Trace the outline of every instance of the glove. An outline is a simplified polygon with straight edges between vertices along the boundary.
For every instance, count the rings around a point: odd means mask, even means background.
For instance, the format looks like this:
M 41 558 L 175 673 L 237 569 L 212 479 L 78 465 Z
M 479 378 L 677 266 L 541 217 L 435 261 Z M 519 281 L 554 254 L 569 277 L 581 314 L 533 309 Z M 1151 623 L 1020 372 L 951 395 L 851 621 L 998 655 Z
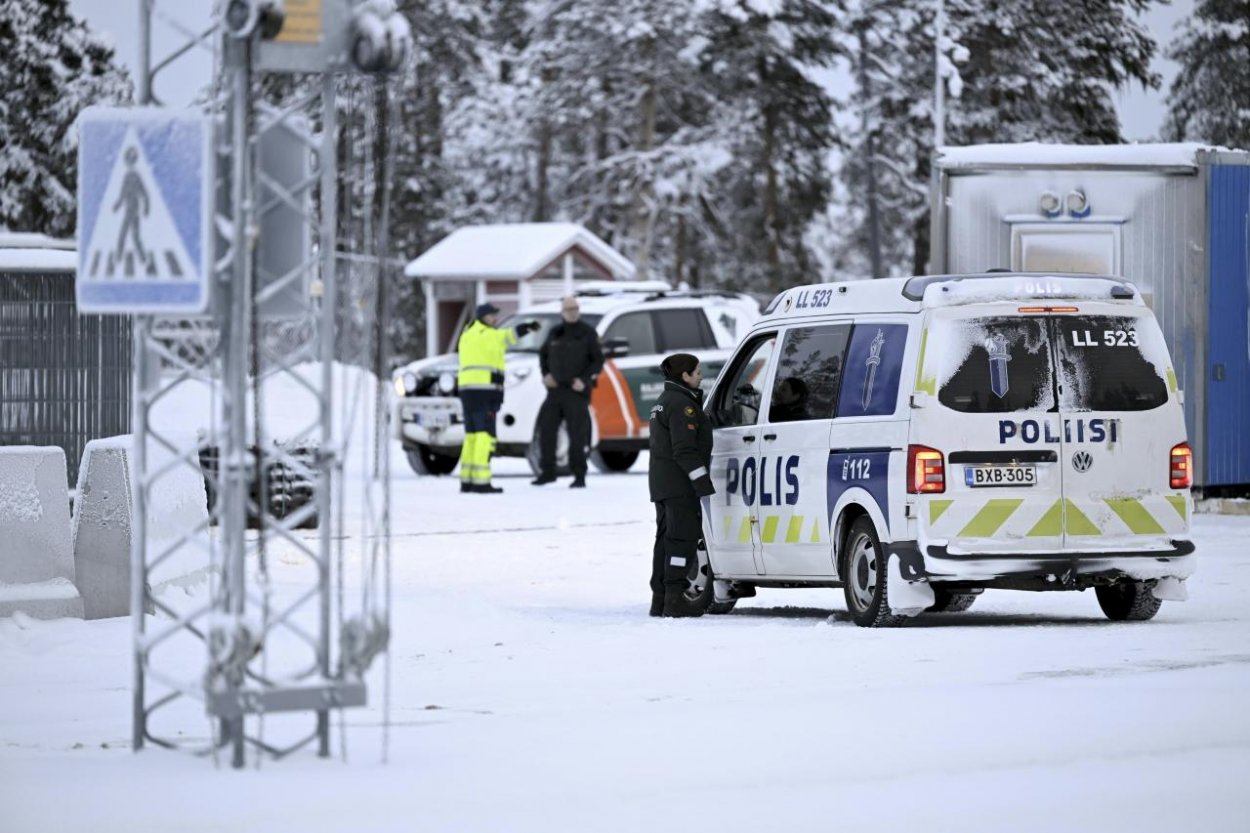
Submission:
M 692 482 L 695 492 L 698 497 L 704 497 L 714 495 L 716 491 L 709 475 L 705 475 L 697 479 Z
M 523 337 L 530 332 L 537 331 L 541 326 L 540 322 L 534 321 L 525 322 L 517 326 L 516 330 L 519 336 Z

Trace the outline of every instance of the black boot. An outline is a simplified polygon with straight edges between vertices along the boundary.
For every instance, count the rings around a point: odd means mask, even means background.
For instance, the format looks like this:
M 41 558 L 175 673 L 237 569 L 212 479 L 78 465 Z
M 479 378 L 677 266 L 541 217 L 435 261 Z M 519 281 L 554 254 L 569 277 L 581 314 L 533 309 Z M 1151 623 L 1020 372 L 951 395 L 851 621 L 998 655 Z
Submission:
M 685 584 L 679 586 L 671 585 L 666 585 L 665 589 L 662 616 L 670 618 L 680 618 L 697 616 L 699 614 L 693 610 L 685 597 Z
M 502 493 L 504 490 L 500 487 L 494 486 L 489 483 L 483 484 L 475 484 L 474 491 L 478 493 L 491 494 Z
M 462 481 L 460 484 L 460 493 L 471 493 L 475 491 L 474 485 L 468 482 Z
M 548 472 L 541 472 L 538 477 L 531 481 L 531 485 L 541 486 L 554 482 L 558 479 L 555 474 Z
M 570 488 L 586 488 L 585 476 L 583 475 L 581 476 L 576 476 L 573 481 L 570 485 Z
M 654 617 L 662 616 L 664 608 L 665 596 L 663 592 L 658 592 L 652 591 L 651 602 L 649 616 Z

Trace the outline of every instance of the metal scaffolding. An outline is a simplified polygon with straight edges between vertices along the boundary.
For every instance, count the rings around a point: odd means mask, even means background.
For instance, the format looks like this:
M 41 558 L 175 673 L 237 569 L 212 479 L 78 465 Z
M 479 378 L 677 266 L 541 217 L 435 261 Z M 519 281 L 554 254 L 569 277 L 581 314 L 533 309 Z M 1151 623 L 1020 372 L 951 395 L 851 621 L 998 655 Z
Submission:
M 280 758 L 315 741 L 319 756 L 329 756 L 332 713 L 366 702 L 365 672 L 389 642 L 389 412 L 385 397 L 385 211 L 378 224 L 372 270 L 347 269 L 361 254 L 339 253 L 339 143 L 341 130 L 379 130 L 378 120 L 340 123 L 339 89 L 343 83 L 378 84 L 389 95 L 385 80 L 344 77 L 346 33 L 323 39 L 309 68 L 321 70 L 296 78 L 264 74 L 261 34 L 227 32 L 222 24 L 197 33 L 157 7 L 160 0 L 139 0 L 141 43 L 140 104 L 154 104 L 153 80 L 190 49 L 212 49 L 216 71 L 206 109 L 216 122 L 217 243 L 210 312 L 197 320 L 137 315 L 135 327 L 135 459 L 132 606 L 135 644 L 133 746 L 138 751 L 147 743 L 214 755 L 229 748 L 232 766 L 243 767 L 249 745 L 262 757 Z M 151 546 L 146 507 L 169 475 L 186 466 L 203 475 L 210 501 L 207 521 Z M 190 560 L 207 572 L 209 593 L 176 601 L 151 594 L 163 570 Z M 156 17 L 183 33 L 186 43 L 154 63 L 150 34 Z M 207 413 L 162 420 L 162 406 L 190 392 L 209 402 Z M 314 720 L 275 739 L 266 736 L 266 716 L 313 712 Z M 375 322 L 343 337 L 344 310 L 369 310 Z M 347 609 L 347 564 L 358 569 L 359 606 Z M 348 4 L 327 2 L 326 21 L 346 26 Z M 283 436 L 275 436 L 267 417 L 275 404 L 287 418 Z M 272 401 L 277 391 L 296 391 L 307 408 Z M 348 524 L 345 509 L 352 489 L 359 497 L 358 523 Z M 210 719 L 207 738 L 189 734 L 187 721 L 204 719 Z M 273 559 L 279 558 L 296 579 L 274 577 Z M 290 412 L 305 411 L 301 426 L 290 427 Z M 360 447 L 359 465 L 346 468 L 355 445 Z M 357 386 L 343 397 L 345 379 Z

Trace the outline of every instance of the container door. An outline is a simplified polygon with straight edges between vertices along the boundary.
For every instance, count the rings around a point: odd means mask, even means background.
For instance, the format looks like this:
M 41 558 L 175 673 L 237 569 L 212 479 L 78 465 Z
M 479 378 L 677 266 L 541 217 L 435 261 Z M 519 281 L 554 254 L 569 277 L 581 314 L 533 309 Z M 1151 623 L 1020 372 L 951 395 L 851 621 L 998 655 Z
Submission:
M 828 489 L 829 437 L 851 326 L 848 322 L 820 326 L 791 328 L 785 332 L 775 374 L 771 380 L 766 418 L 761 428 L 761 452 L 751 487 L 758 510 L 765 571 L 769 575 L 832 577 L 835 573 L 829 529 L 827 497 Z
M 1205 409 L 1206 449 L 1197 464 L 1203 476 L 1198 485 L 1206 487 L 1250 484 L 1250 444 L 1247 440 L 1246 424 L 1250 413 L 1250 237 L 1250 166 L 1225 165 L 1212 167 L 1209 197 L 1210 239 L 1209 250 L 1209 351 Z
M 762 432 L 761 407 L 777 335 L 771 333 L 755 337 L 740 348 L 718 383 L 708 409 L 715 427 L 711 475 L 717 492 L 704 502 L 705 533 L 714 573 L 730 576 L 764 575 L 759 528 L 759 498 L 755 483 L 758 470 Z
M 1175 377 L 1160 329 L 1148 309 L 1112 310 L 1105 314 L 1090 314 L 1084 304 L 1079 314 L 1052 317 L 1058 372 L 1057 384 L 1062 422 L 1060 452 L 1064 497 L 1065 549 L 1092 553 L 1170 549 L 1172 537 L 1188 531 L 1186 492 L 1170 488 L 1171 451 L 1185 440 L 1183 412 L 1175 391 Z
M 1052 353 L 1048 323 L 1044 316 L 1026 317 L 1006 305 L 1000 311 L 947 309 L 934 314 L 927 336 L 927 366 L 936 368 L 938 406 L 918 409 L 913 417 L 911 445 L 942 453 L 945 464 L 945 489 L 921 500 L 920 520 L 934 544 L 945 540 L 950 554 L 1053 554 L 1062 551 L 1062 486 L 1058 458 L 1061 428 L 1054 389 Z

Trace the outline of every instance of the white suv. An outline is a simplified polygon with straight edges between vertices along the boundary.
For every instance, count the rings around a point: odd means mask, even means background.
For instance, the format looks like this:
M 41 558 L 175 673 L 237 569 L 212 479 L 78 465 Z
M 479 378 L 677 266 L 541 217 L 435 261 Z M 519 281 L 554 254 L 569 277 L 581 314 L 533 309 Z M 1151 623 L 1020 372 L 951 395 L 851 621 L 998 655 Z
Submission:
M 626 284 L 578 291 L 583 320 L 599 331 L 608 360 L 592 395 L 591 461 L 602 471 L 626 471 L 648 445 L 648 411 L 664 385 L 658 366 L 664 355 L 682 350 L 698 355 L 704 366 L 705 385 L 712 384 L 733 347 L 759 316 L 759 303 L 748 295 L 723 291 L 631 289 Z M 457 355 L 447 354 L 414 361 L 393 374 L 397 396 L 394 425 L 412 468 L 419 474 L 449 474 L 456 466 L 464 436 L 462 410 L 456 394 Z M 527 308 L 502 320 L 500 327 L 512 327 L 521 321 L 536 320 L 543 326 L 520 339 L 507 353 L 504 402 L 497 423 L 497 455 L 527 457 L 533 470 L 538 471 L 537 414 L 546 394 L 539 370 L 538 352 L 550 329 L 561 320 L 559 300 Z M 562 427 L 557 444 L 558 469 L 566 470 L 568 438 Z

